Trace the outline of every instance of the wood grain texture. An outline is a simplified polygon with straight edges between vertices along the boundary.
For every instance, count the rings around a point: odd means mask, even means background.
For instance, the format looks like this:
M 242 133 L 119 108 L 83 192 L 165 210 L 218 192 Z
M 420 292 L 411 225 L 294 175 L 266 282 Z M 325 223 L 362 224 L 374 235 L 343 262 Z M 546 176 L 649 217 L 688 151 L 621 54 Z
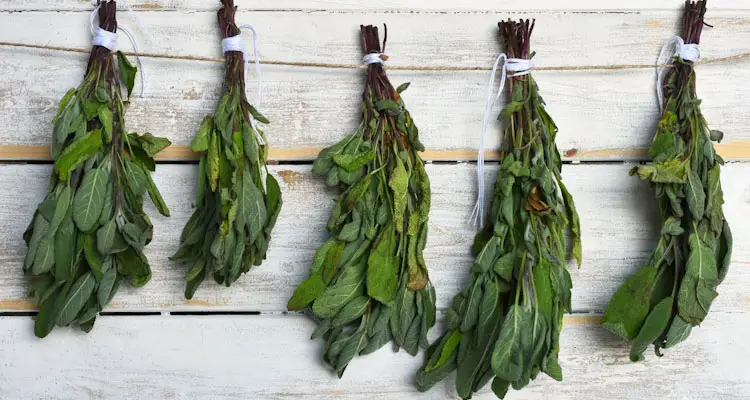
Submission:
M 149 208 L 155 226 L 153 242 L 146 248 L 153 270 L 153 279 L 144 289 L 122 289 L 111 306 L 113 311 L 249 311 L 282 312 L 296 285 L 307 277 L 315 249 L 326 239 L 325 224 L 331 212 L 335 192 L 325 187 L 322 179 L 312 176 L 309 166 L 273 166 L 272 170 L 281 184 L 285 202 L 273 235 L 268 260 L 228 289 L 208 281 L 200 288 L 193 302 L 186 302 L 183 297 L 185 269 L 170 262 L 167 258 L 177 250 L 180 231 L 191 214 L 196 167 L 189 165 L 160 165 L 154 177 L 172 211 L 172 218 L 159 217 Z M 578 312 L 600 312 L 621 282 L 643 264 L 655 244 L 660 226 L 653 195 L 647 184 L 627 175 L 630 165 L 580 165 L 565 165 L 563 173 L 566 184 L 575 197 L 582 221 L 584 265 L 580 269 L 570 266 L 574 282 L 573 309 Z M 439 307 L 445 308 L 454 295 L 461 290 L 473 260 L 469 253 L 474 231 L 467 223 L 475 198 L 475 166 L 468 164 L 453 165 L 429 165 L 427 170 L 432 180 L 433 202 L 430 218 L 430 234 L 425 255 L 431 278 L 436 287 Z M 39 165 L 2 165 L 0 169 L 0 187 L 23 187 L 27 190 L 0 192 L 3 211 L 0 215 L 0 310 L 19 311 L 31 309 L 20 267 L 27 248 L 20 237 L 45 190 L 51 167 Z M 750 298 L 747 293 L 750 277 L 742 268 L 750 262 L 750 228 L 740 222 L 750 213 L 750 185 L 745 178 L 750 172 L 749 164 L 730 164 L 724 169 L 725 213 L 732 226 L 735 243 L 732 268 L 713 307 L 715 311 L 750 312 Z M 487 179 L 493 179 L 496 167 L 490 166 Z
M 363 400 L 456 399 L 452 375 L 427 393 L 418 393 L 412 385 L 414 374 L 422 362 L 421 355 L 413 358 L 403 353 L 394 354 L 387 348 L 353 361 L 340 381 L 320 362 L 322 342 L 308 340 L 315 326 L 307 317 L 295 315 L 266 315 L 262 316 L 202 316 L 99 317 L 94 330 L 89 335 L 68 330 L 57 330 L 44 340 L 33 338 L 30 317 L 0 318 L 0 354 L 3 372 L 0 376 L 0 397 L 11 399 L 51 398 L 144 399 L 359 399 Z M 627 345 L 598 326 L 569 320 L 562 331 L 560 359 L 564 375 L 562 384 L 543 375 L 520 392 L 511 391 L 509 399 L 701 399 L 705 398 L 744 399 L 750 397 L 750 371 L 741 367 L 750 355 L 745 334 L 750 327 L 749 314 L 712 312 L 701 327 L 694 330 L 689 340 L 670 350 L 660 359 L 649 352 L 644 363 L 630 363 Z M 474 399 L 489 400 L 496 397 L 486 388 Z M 436 335 L 443 325 L 439 322 L 432 335 Z
M 489 66 L 500 49 L 496 36 L 496 20 L 507 17 L 505 13 L 442 14 L 243 12 L 238 19 L 253 22 L 262 36 L 262 57 L 268 59 L 356 64 L 360 59 L 357 24 L 387 22 L 391 29 L 388 47 L 392 65 L 416 65 Z M 621 71 L 558 72 L 540 71 L 535 74 L 551 113 L 560 127 L 558 144 L 567 160 L 643 160 L 658 118 L 653 70 L 625 70 Z M 262 108 L 273 123 L 267 130 L 273 145 L 272 157 L 277 160 L 312 160 L 317 151 L 355 129 L 358 119 L 357 100 L 362 89 L 362 71 L 268 66 L 263 71 L 265 100 Z M 0 131 L 0 157 L 5 160 L 48 159 L 47 148 L 55 106 L 66 90 L 78 84 L 85 66 L 85 55 L 0 47 L 0 126 L 9 127 Z M 645 11 L 638 14 L 530 14 L 539 18 L 533 44 L 537 65 L 585 65 L 653 62 L 664 39 L 675 32 L 679 14 L 672 11 Z M 127 115 L 130 129 L 168 136 L 177 147 L 164 154 L 162 160 L 182 160 L 194 157 L 186 149 L 203 117 L 213 112 L 221 91 L 222 64 L 213 63 L 144 59 L 148 80 L 144 98 L 135 98 Z M 454 160 L 474 159 L 486 96 L 487 72 L 425 72 L 391 71 L 392 82 L 413 82 L 404 97 L 420 128 L 431 160 Z M 750 160 L 750 115 L 746 108 L 750 95 L 744 83 L 750 81 L 750 61 L 698 66 L 698 91 L 703 100 L 703 110 L 712 128 L 723 130 L 728 140 L 718 148 L 727 159 Z M 153 37 L 171 40 L 154 40 L 148 51 L 218 57 L 220 53 L 213 12 L 148 12 L 138 13 Z M 75 12 L 0 13 L 0 36 L 5 40 L 82 47 L 90 46 L 86 13 Z M 710 58 L 750 51 L 750 11 L 711 11 L 712 29 L 706 29 L 702 43 L 703 56 Z M 497 148 L 501 124 L 493 123 L 488 148 Z M 25 27 L 39 25 L 33 33 Z
M 234 2 L 242 9 L 251 10 L 295 11 L 303 10 L 309 12 L 362 11 L 442 12 L 456 11 L 473 12 L 533 10 L 539 12 L 548 11 L 569 10 L 589 12 L 600 11 L 634 11 L 646 9 L 662 9 L 677 10 L 681 5 L 680 1 L 668 0 L 634 0 L 626 1 L 576 0 L 563 1 L 549 0 L 529 0 L 521 2 L 510 0 L 466 0 L 458 2 L 451 0 L 381 0 L 376 2 L 365 0 L 238 0 Z M 64 11 L 88 11 L 92 8 L 88 2 L 78 2 L 67 0 L 0 0 L 0 10 L 15 11 L 49 10 Z M 128 2 L 135 10 L 158 10 L 162 11 L 181 10 L 210 11 L 216 9 L 216 2 L 203 0 L 129 0 Z M 711 0 L 711 9 L 749 9 L 750 4 L 743 0 Z

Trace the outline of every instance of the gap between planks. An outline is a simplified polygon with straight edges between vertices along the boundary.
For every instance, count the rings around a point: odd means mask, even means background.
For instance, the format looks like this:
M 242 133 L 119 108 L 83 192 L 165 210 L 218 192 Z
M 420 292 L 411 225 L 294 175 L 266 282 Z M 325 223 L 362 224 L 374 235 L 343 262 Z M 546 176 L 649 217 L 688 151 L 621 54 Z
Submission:
M 244 311 L 211 311 L 204 308 L 192 310 L 188 309 L 169 311 L 151 311 L 141 312 L 119 311 L 117 302 L 112 302 L 108 308 L 104 310 L 104 314 L 108 316 L 141 316 L 164 315 L 184 315 L 188 314 L 205 315 L 234 315 L 238 316 L 257 315 L 278 315 L 282 316 L 289 315 L 303 315 L 303 313 L 291 312 L 266 312 Z M 8 317 L 24 317 L 37 314 L 36 308 L 31 300 L 0 300 L 0 309 L 6 309 L 0 315 Z M 575 313 L 565 315 L 563 319 L 565 325 L 599 325 L 602 321 L 602 315 L 585 312 L 573 312 Z M 214 306 L 207 302 L 199 300 L 187 300 L 183 303 L 188 306 L 211 307 Z M 445 310 L 438 310 L 438 313 L 443 313 Z
M 564 160 L 569 161 L 594 161 L 599 160 L 620 161 L 644 160 L 648 159 L 648 149 L 635 149 L 608 149 L 581 151 L 574 149 L 569 149 L 561 151 Z M 51 161 L 52 158 L 49 147 L 36 145 L 0 145 L 0 160 L 17 161 Z M 317 147 L 301 147 L 282 149 L 271 147 L 269 154 L 269 161 L 304 161 L 313 160 L 323 148 Z M 474 161 L 477 157 L 477 151 L 469 149 L 447 150 L 426 151 L 421 153 L 422 157 L 427 161 Z M 750 160 L 750 141 L 736 141 L 731 143 L 721 144 L 715 144 L 716 152 L 726 160 Z M 194 161 L 199 159 L 200 154 L 194 152 L 185 146 L 171 146 L 156 155 L 156 159 L 162 161 Z M 499 160 L 499 151 L 486 151 L 485 156 L 486 160 Z

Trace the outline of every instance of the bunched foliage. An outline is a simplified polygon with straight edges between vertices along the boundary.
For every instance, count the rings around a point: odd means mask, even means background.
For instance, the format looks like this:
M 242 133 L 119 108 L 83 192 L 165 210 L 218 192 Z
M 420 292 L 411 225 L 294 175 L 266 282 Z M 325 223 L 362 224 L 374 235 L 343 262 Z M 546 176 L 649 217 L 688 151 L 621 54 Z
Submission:
M 652 164 L 634 168 L 630 173 L 649 181 L 654 188 L 663 219 L 661 237 L 647 264 L 627 280 L 613 296 L 604 314 L 604 326 L 614 333 L 632 342 L 630 357 L 632 361 L 642 360 L 644 351 L 653 343 L 656 354 L 660 356 L 660 349 L 673 347 L 687 338 L 693 327 L 698 326 L 706 317 L 719 285 L 726 276 L 730 262 L 732 246 L 732 235 L 723 213 L 722 206 L 724 202 L 720 179 L 720 167 L 724 162 L 714 149 L 712 141 L 719 141 L 724 137 L 720 131 L 710 131 L 700 109 L 700 101 L 696 95 L 696 76 L 692 62 L 674 56 L 674 67 L 667 73 L 663 83 L 664 108 L 651 148 Z M 684 43 L 699 44 L 706 10 L 705 1 L 693 2 L 687 1 L 683 19 Z
M 298 286 L 288 304 L 290 310 L 309 309 L 319 325 L 312 337 L 327 340 L 323 358 L 341 377 L 352 358 L 359 354 L 368 354 L 391 342 L 413 355 L 428 344 L 427 332 L 435 323 L 435 291 L 430 283 L 422 253 L 427 239 L 427 224 L 430 205 L 430 185 L 424 164 L 418 152 L 425 150 L 418 138 L 418 131 L 400 95 L 409 84 L 393 89 L 382 64 L 374 63 L 367 68 L 367 82 L 362 101 L 363 120 L 357 130 L 337 144 L 322 151 L 313 165 L 313 173 L 326 177 L 327 185 L 342 190 L 327 226 L 331 236 L 316 252 L 309 278 Z M 382 54 L 377 27 L 361 26 L 363 49 L 366 54 Z
M 143 251 L 152 238 L 152 224 L 143 210 L 143 198 L 147 192 L 159 212 L 168 217 L 169 211 L 149 173 L 155 170 L 154 155 L 171 144 L 168 140 L 147 134 L 126 133 L 124 116 L 126 103 L 121 91 L 132 92 L 137 71 L 120 52 L 114 55 L 105 47 L 93 46 L 83 84 L 71 90 L 61 100 L 54 121 L 52 152 L 55 162 L 48 193 L 37 209 L 24 238 L 29 248 L 23 268 L 30 281 L 30 291 L 39 310 L 35 323 L 35 334 L 43 338 L 56 326 L 76 324 L 86 331 L 92 329 L 96 316 L 111 300 L 123 280 L 136 287 L 145 285 L 151 277 L 151 269 Z M 100 2 L 98 13 L 101 29 L 116 33 L 116 2 Z
M 270 122 L 248 102 L 245 93 L 243 52 L 231 51 L 226 53 L 225 89 L 214 115 L 205 118 L 191 145 L 193 151 L 202 153 L 198 169 L 198 190 L 195 211 L 184 228 L 181 237 L 181 247 L 171 260 L 189 265 L 185 297 L 190 299 L 206 277 L 213 277 L 216 282 L 229 286 L 255 265 L 260 265 L 266 257 L 272 231 L 281 209 L 282 199 L 278 182 L 268 171 L 267 162 L 268 148 L 265 135 L 257 125 Z M 235 22 L 236 7 L 233 0 L 222 0 L 222 6 L 218 12 L 218 19 L 222 37 L 231 37 L 241 34 Z
M 423 366 L 417 375 L 417 386 L 423 392 L 447 377 L 450 372 L 456 371 L 456 390 L 461 399 L 467 399 L 492 380 L 492 391 L 502 399 L 510 387 L 521 389 L 542 371 L 557 380 L 562 380 L 562 371 L 558 361 L 559 339 L 564 311 L 570 311 L 571 279 L 566 267 L 566 248 L 563 231 L 570 227 L 574 257 L 581 263 L 580 223 L 573 201 L 561 179 L 562 162 L 555 142 L 557 128 L 547 113 L 534 78 L 529 74 L 510 78 L 511 101 L 501 112 L 499 119 L 506 122 L 501 151 L 501 163 L 493 190 L 490 223 L 477 234 L 473 248 L 476 258 L 471 270 L 470 282 L 461 293 L 455 296 L 446 316 L 446 332 L 427 349 Z M 530 38 L 534 24 L 523 20 L 518 22 L 508 21 L 499 24 L 501 38 L 505 44 L 508 58 L 530 59 Z

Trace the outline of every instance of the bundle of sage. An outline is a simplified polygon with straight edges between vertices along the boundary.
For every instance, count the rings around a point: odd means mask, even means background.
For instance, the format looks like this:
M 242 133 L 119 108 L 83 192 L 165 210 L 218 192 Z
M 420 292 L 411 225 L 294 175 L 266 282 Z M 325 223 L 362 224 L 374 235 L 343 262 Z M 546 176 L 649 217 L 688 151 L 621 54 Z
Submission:
M 30 280 L 30 291 L 39 310 L 35 323 L 35 335 L 45 337 L 54 327 L 75 324 L 85 331 L 92 329 L 97 314 L 110 302 L 123 279 L 135 287 L 144 286 L 151 277 L 151 270 L 143 251 L 152 238 L 152 224 L 143 210 L 143 197 L 147 192 L 159 212 L 168 217 L 169 211 L 149 173 L 155 170 L 154 155 L 171 144 L 168 140 L 147 134 L 126 133 L 124 114 L 127 101 L 121 91 L 126 90 L 128 99 L 133 89 L 136 69 L 121 53 L 111 54 L 117 27 L 115 1 L 104 1 L 98 5 L 99 27 L 95 35 L 95 45 L 91 53 L 84 81 L 77 89 L 70 89 L 61 101 L 54 121 L 52 152 L 55 162 L 48 193 L 37 209 L 24 237 L 28 247 L 23 269 Z
M 447 330 L 426 352 L 424 365 L 417 375 L 417 386 L 422 391 L 427 390 L 456 369 L 456 391 L 461 398 L 467 399 L 491 380 L 493 392 L 501 399 L 506 395 L 509 387 L 520 390 L 542 371 L 557 380 L 562 380 L 562 371 L 558 361 L 559 339 L 564 311 L 570 311 L 571 279 L 566 267 L 565 228 L 570 227 L 574 254 L 580 266 L 581 256 L 579 219 L 572 198 L 561 179 L 561 159 L 555 141 L 557 127 L 547 113 L 537 85 L 531 75 L 530 37 L 535 23 L 528 20 L 515 21 L 499 22 L 500 36 L 506 47 L 506 52 L 497 59 L 507 58 L 502 70 L 513 72 L 509 82 L 512 99 L 498 117 L 506 123 L 501 150 L 501 162 L 493 192 L 489 223 L 476 236 L 473 248 L 476 258 L 471 270 L 470 281 L 462 293 L 456 295 L 446 315 Z
M 309 277 L 295 291 L 288 305 L 289 310 L 310 309 L 319 326 L 311 337 L 325 339 L 324 360 L 341 376 L 355 355 L 371 353 L 391 341 L 412 355 L 428 345 L 427 332 L 435 323 L 435 291 L 430 283 L 422 253 L 427 239 L 427 224 L 430 205 L 430 185 L 423 161 L 418 152 L 425 150 L 418 137 L 418 131 L 400 95 L 409 85 L 405 84 L 394 90 L 384 71 L 386 32 L 381 51 L 378 29 L 372 26 L 361 26 L 361 34 L 367 72 L 366 86 L 362 102 L 363 119 L 358 129 L 337 144 L 322 151 L 314 163 L 313 173 L 324 176 L 329 186 L 340 188 L 341 192 L 327 226 L 331 236 L 316 252 Z
M 683 37 L 674 39 L 677 49 L 672 60 L 673 66 L 658 83 L 661 87 L 660 104 L 663 108 L 651 149 L 652 164 L 634 168 L 630 173 L 649 181 L 654 188 L 663 219 L 663 225 L 658 243 L 645 266 L 628 279 L 613 296 L 604 314 L 604 326 L 614 333 L 632 342 L 630 357 L 632 361 L 642 360 L 644 351 L 653 343 L 657 355 L 661 355 L 660 350 L 672 347 L 686 339 L 693 328 L 702 322 L 717 294 L 716 289 L 726 276 L 731 256 L 732 236 L 722 210 L 723 196 L 720 179 L 720 167 L 725 162 L 715 151 L 712 141 L 719 141 L 724 137 L 720 131 L 710 131 L 700 109 L 700 101 L 696 95 L 696 77 L 693 66 L 699 55 L 698 48 L 706 10 L 706 1 L 686 2 L 683 23 Z
M 192 151 L 204 153 L 199 161 L 196 209 L 184 228 L 181 237 L 181 247 L 171 259 L 189 266 L 185 296 L 189 300 L 207 276 L 212 276 L 217 283 L 229 286 L 255 265 L 260 265 L 266 256 L 272 231 L 281 208 L 282 202 L 279 182 L 268 172 L 267 161 L 268 149 L 263 131 L 258 126 L 258 122 L 266 124 L 270 122 L 248 102 L 245 92 L 245 72 L 244 53 L 231 42 L 241 43 L 240 30 L 235 23 L 236 7 L 233 0 L 222 0 L 222 5 L 218 12 L 219 27 L 223 36 L 226 62 L 225 89 L 214 115 L 205 118 L 191 145 Z

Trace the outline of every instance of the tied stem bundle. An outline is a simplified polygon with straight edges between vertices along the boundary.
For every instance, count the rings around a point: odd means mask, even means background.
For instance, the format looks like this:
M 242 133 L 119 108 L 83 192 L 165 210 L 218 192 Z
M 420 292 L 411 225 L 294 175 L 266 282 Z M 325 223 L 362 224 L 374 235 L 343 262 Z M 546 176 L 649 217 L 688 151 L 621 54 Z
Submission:
M 722 212 L 723 196 L 720 179 L 720 166 L 725 163 L 715 151 L 712 141 L 719 141 L 724 137 L 720 131 L 710 131 L 700 109 L 700 101 L 696 95 L 696 77 L 692 62 L 676 55 L 673 59 L 674 68 L 670 69 L 663 82 L 664 108 L 651 149 L 652 165 L 635 167 L 630 173 L 650 182 L 654 188 L 663 219 L 663 224 L 659 241 L 647 264 L 627 280 L 613 296 L 604 314 L 604 326 L 622 338 L 633 341 L 630 353 L 631 361 L 640 361 L 649 345 L 653 343 L 657 356 L 663 348 L 670 348 L 686 339 L 693 328 L 704 320 L 717 293 L 716 289 L 726 276 L 730 262 L 733 236 Z M 691 2 L 687 0 L 683 20 L 683 39 L 685 44 L 699 44 L 706 8 L 706 1 Z
M 115 57 L 107 47 L 93 46 L 84 80 L 78 88 L 69 90 L 61 101 L 55 118 L 52 151 L 55 161 L 48 194 L 38 207 L 24 236 L 28 249 L 23 269 L 30 278 L 30 291 L 39 310 L 35 323 L 35 335 L 45 337 L 54 327 L 75 324 L 87 332 L 92 329 L 96 316 L 111 301 L 123 279 L 136 288 L 145 285 L 151 277 L 151 269 L 143 251 L 152 238 L 152 224 L 143 210 L 143 197 L 148 193 L 159 213 L 168 216 L 169 211 L 149 173 L 155 170 L 154 155 L 171 144 L 168 140 L 147 134 L 126 133 L 124 116 L 126 103 L 121 92 L 125 91 L 130 98 L 137 70 L 119 51 Z M 100 29 L 115 33 L 117 29 L 116 2 L 100 2 L 98 12 Z
M 298 286 L 288 304 L 289 310 L 310 309 L 318 325 L 313 337 L 326 339 L 324 359 L 341 377 L 352 358 L 359 354 L 368 354 L 391 342 L 412 355 L 428 345 L 427 332 L 435 324 L 435 291 L 430 283 L 422 253 L 427 239 L 427 224 L 430 205 L 430 185 L 423 161 L 418 152 L 425 150 L 418 137 L 418 131 L 400 95 L 409 84 L 394 89 L 387 77 L 382 63 L 386 58 L 382 53 L 377 27 L 361 26 L 362 44 L 368 65 L 366 84 L 362 102 L 362 121 L 358 129 L 337 144 L 322 151 L 314 163 L 313 173 L 325 176 L 329 186 L 342 190 L 327 226 L 331 236 L 316 252 L 309 278 Z
M 505 396 L 510 386 L 517 390 L 525 386 L 542 371 L 557 380 L 562 380 L 562 371 L 558 361 L 559 339 L 564 311 L 570 312 L 571 279 L 566 267 L 565 228 L 570 227 L 573 243 L 573 253 L 580 266 L 581 256 L 579 219 L 572 198 L 561 179 L 561 159 L 555 141 L 557 128 L 547 112 L 534 79 L 529 73 L 514 75 L 510 80 L 511 101 L 501 112 L 499 119 L 506 122 L 501 151 L 501 163 L 493 191 L 489 223 L 477 234 L 473 248 L 476 256 L 468 286 L 454 300 L 446 315 L 447 332 L 426 350 L 424 365 L 417 375 L 417 387 L 424 392 L 456 369 L 456 391 L 461 398 L 468 399 L 492 379 L 492 390 L 500 399 Z M 505 43 L 507 59 L 530 59 L 530 37 L 535 23 L 528 20 L 515 21 L 499 22 L 501 40 Z
M 171 260 L 189 265 L 185 297 L 190 299 L 207 276 L 212 276 L 217 283 L 229 286 L 255 265 L 260 265 L 266 257 L 272 231 L 282 205 L 280 188 L 276 179 L 268 172 L 267 161 L 268 149 L 264 134 L 257 126 L 258 122 L 267 124 L 268 120 L 249 103 L 246 96 L 244 53 L 239 51 L 226 51 L 225 91 L 218 105 L 214 116 L 207 116 L 191 144 L 191 150 L 203 153 L 199 163 L 196 209 L 184 228 L 181 237 L 181 247 Z M 222 0 L 222 6 L 217 13 L 222 38 L 235 37 L 241 33 L 235 22 L 236 7 L 233 0 Z

